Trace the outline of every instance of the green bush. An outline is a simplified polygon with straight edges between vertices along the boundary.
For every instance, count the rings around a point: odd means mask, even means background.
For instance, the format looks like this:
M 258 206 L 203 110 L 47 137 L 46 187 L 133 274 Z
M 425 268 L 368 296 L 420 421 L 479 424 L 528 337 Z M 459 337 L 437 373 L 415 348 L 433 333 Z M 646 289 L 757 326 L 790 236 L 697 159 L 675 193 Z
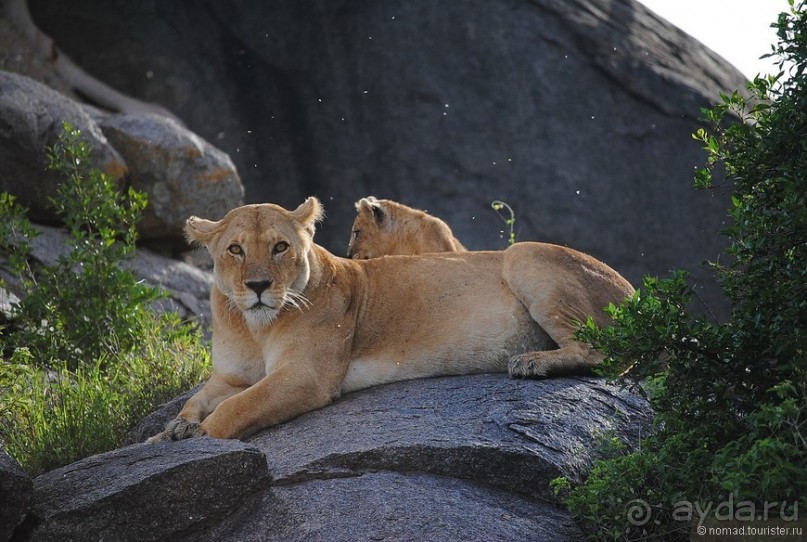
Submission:
M 54 264 L 35 267 L 30 263 L 31 240 L 36 236 L 20 206 L 7 194 L 0 195 L 0 251 L 24 291 L 20 302 L 14 305 L 5 327 L 0 327 L 0 444 L 33 475 L 118 446 L 123 436 L 133 425 L 162 402 L 201 381 L 210 364 L 198 332 L 172 314 L 156 314 L 148 306 L 161 295 L 157 290 L 140 282 L 120 264 L 135 251 L 136 223 L 146 205 L 146 196 L 131 189 L 122 193 L 114 181 L 89 165 L 90 147 L 82 140 L 80 132 L 65 124 L 63 135 L 50 150 L 50 167 L 65 176 L 52 203 L 70 233 L 70 247 Z
M 136 236 L 135 225 L 146 205 L 146 195 L 129 188 L 127 193 L 121 192 L 115 182 L 97 169 L 88 167 L 91 149 L 78 132 L 68 125 L 59 140 L 49 151 L 50 168 L 65 176 L 50 202 L 70 232 L 71 250 L 58 258 L 57 262 L 36 274 L 25 263 L 13 271 L 22 278 L 27 293 L 15 310 L 16 333 L 12 337 L 16 344 L 23 345 L 31 350 L 34 360 L 47 364 L 52 357 L 65 362 L 73 370 L 86 359 L 96 359 L 111 348 L 128 349 L 140 340 L 146 319 L 142 318 L 143 307 L 158 297 L 156 289 L 137 282 L 129 271 L 118 265 L 134 251 Z M 18 225 L 25 218 L 18 207 L 7 210 Z
M 778 503 L 769 511 L 792 519 L 798 510 L 807 511 L 807 370 L 805 323 L 807 319 L 807 112 L 807 12 L 804 2 L 790 2 L 792 12 L 782 14 L 776 24 L 780 41 L 776 52 L 790 76 L 757 77 L 748 87 L 751 98 L 745 99 L 738 92 L 721 96 L 721 103 L 703 113 L 711 126 L 693 135 L 705 145 L 708 166 L 696 173 L 695 187 L 712 188 L 714 168 L 722 167 L 732 184 L 729 236 L 731 263 L 711 264 L 732 307 L 728 321 L 720 324 L 692 314 L 687 308 L 693 294 L 685 273 L 677 272 L 667 279 L 644 278 L 643 287 L 629 300 L 607 309 L 614 319 L 614 326 L 600 330 L 590 321 L 582 326 L 577 336 L 607 354 L 601 371 L 610 378 L 632 384 L 647 395 L 656 412 L 655 431 L 637 452 L 597 463 L 584 484 L 573 488 L 559 480 L 554 484 L 574 513 L 584 521 L 593 537 L 604 539 L 688 539 L 692 527 L 681 503 L 711 511 L 693 520 L 714 518 L 718 503 L 744 502 L 762 512 L 766 503 Z

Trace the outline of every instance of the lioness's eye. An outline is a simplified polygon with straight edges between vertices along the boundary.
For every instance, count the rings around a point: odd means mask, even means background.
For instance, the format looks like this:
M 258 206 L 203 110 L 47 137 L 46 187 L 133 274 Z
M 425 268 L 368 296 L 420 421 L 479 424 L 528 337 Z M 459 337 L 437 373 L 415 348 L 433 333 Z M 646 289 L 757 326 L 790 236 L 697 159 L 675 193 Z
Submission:
M 289 244 L 283 241 L 279 241 L 275 246 L 273 250 L 275 254 L 278 254 L 284 252 L 289 248 Z
M 360 230 L 353 230 L 353 232 L 352 233 L 355 238 L 358 238 L 360 233 Z
M 243 250 L 241 246 L 237 244 L 232 244 L 227 249 L 229 253 L 239 256 L 243 254 Z

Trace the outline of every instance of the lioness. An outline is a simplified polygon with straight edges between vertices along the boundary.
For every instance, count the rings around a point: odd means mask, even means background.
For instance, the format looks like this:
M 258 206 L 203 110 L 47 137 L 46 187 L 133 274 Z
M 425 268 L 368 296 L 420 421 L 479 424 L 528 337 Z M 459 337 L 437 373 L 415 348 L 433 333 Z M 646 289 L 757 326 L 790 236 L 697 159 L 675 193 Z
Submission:
M 436 252 L 461 252 L 467 249 L 455 238 L 449 226 L 441 220 L 426 213 L 391 200 L 379 200 L 371 196 L 358 200 L 355 205 L 358 214 L 354 221 L 348 248 L 348 257 L 358 259 L 366 259 L 389 255 L 412 255 Z
M 602 356 L 572 339 L 575 321 L 591 315 L 600 325 L 609 323 L 602 307 L 633 293 L 632 286 L 608 266 L 584 254 L 563 247 L 536 243 L 519 243 L 504 251 L 447 253 L 359 260 L 337 258 L 313 242 L 315 223 L 323 216 L 320 202 L 312 196 L 292 212 L 271 204 L 249 205 L 234 209 L 218 222 L 192 217 L 186 223 L 188 240 L 205 245 L 214 259 L 215 282 L 211 292 L 213 376 L 153 441 L 205 435 L 221 438 L 241 437 L 326 405 L 344 393 L 392 381 L 441 375 L 505 371 L 508 367 L 513 376 L 546 376 L 592 367 Z

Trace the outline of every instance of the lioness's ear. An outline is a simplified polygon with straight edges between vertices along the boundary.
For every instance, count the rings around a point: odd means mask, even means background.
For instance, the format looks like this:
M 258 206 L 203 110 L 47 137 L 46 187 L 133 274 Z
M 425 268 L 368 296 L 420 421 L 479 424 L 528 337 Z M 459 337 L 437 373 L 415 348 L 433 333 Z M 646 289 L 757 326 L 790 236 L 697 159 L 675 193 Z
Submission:
M 184 230 L 187 241 L 191 244 L 198 244 L 207 245 L 217 230 L 219 222 L 212 221 L 194 216 L 190 216 L 186 221 Z
M 324 213 L 323 207 L 317 198 L 312 196 L 306 199 L 298 208 L 291 212 L 292 217 L 303 224 L 306 230 L 313 236 L 316 222 L 322 220 Z
M 378 223 L 383 222 L 387 214 L 381 202 L 374 197 L 370 196 L 370 197 L 360 199 L 356 204 L 356 208 L 359 213 L 365 212 L 372 215 L 373 219 Z

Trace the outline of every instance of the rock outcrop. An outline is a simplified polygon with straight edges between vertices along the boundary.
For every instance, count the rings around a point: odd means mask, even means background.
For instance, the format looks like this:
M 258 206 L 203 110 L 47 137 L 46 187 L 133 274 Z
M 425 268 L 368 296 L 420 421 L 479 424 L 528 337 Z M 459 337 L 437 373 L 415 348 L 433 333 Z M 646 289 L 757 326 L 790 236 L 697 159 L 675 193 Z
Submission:
M 584 250 L 609 263 L 637 285 L 642 274 L 664 275 L 672 268 L 691 268 L 698 285 L 711 284 L 701 295 L 713 307 L 719 304 L 719 291 L 699 262 L 717 256 L 725 242 L 718 234 L 726 218 L 727 196 L 716 193 L 695 193 L 691 187 L 693 167 L 705 163 L 705 154 L 689 135 L 700 126 L 700 108 L 716 102 L 719 92 L 743 88 L 746 79 L 723 59 L 634 0 L 404 1 L 311 0 L 243 1 L 235 5 L 208 0 L 186 4 L 130 3 L 124 6 L 75 0 L 67 13 L 59 0 L 30 0 L 34 20 L 79 64 L 122 91 L 172 109 L 194 131 L 229 153 L 240 173 L 250 202 L 272 201 L 290 208 L 312 193 L 325 201 L 329 219 L 317 239 L 336 254 L 345 252 L 355 199 L 371 194 L 400 200 L 445 218 L 469 249 L 503 247 L 503 223 L 490 209 L 491 200 L 505 200 L 515 207 L 519 239 L 555 242 Z
M 583 535 L 549 488 L 549 480 L 561 475 L 578 482 L 591 465 L 604 438 L 618 437 L 632 450 L 650 430 L 651 411 L 642 399 L 593 377 L 517 381 L 500 374 L 439 378 L 395 383 L 349 394 L 328 407 L 258 433 L 244 443 L 200 439 L 155 445 L 138 444 L 78 462 L 35 479 L 32 511 L 14 540 L 55 540 L 59 536 L 78 541 L 111 538 L 118 540 L 283 541 L 414 540 L 473 540 L 575 541 Z M 174 401 L 156 415 L 166 421 L 174 416 L 182 403 Z M 141 428 L 140 439 L 153 430 Z
M 209 331 L 210 320 L 209 294 L 213 281 L 212 273 L 197 266 L 164 256 L 145 248 L 141 248 L 135 252 L 134 256 L 122 264 L 129 268 L 136 277 L 161 290 L 166 296 L 155 301 L 159 310 L 176 312 L 184 319 L 193 319 L 199 322 L 205 331 Z M 40 234 L 31 242 L 31 256 L 36 262 L 48 265 L 56 263 L 59 258 L 69 252 L 70 237 L 63 229 L 38 224 L 35 228 Z M 3 261 L 0 256 L 0 277 L 4 280 L 9 291 L 0 290 L 0 314 L 10 310 L 10 305 L 18 300 L 24 293 L 20 290 L 15 277 L 3 272 Z
M 0 72 L 0 191 L 8 192 L 17 196 L 19 202 L 29 209 L 29 217 L 34 220 L 54 220 L 49 198 L 55 196 L 56 187 L 63 177 L 60 173 L 48 170 L 47 148 L 55 143 L 63 131 L 63 122 L 67 121 L 82 132 L 87 143 L 91 145 L 93 165 L 118 180 L 126 174 L 126 164 L 117 152 L 108 142 L 88 111 L 80 104 L 45 86 L 26 77 L 6 72 Z
M 82 105 L 26 77 L 0 71 L 0 190 L 13 194 L 28 210 L 31 220 L 51 222 L 55 219 L 50 201 L 64 175 L 48 169 L 47 150 L 63 132 L 62 123 L 66 121 L 81 131 L 84 139 L 92 148 L 92 165 L 119 181 L 122 188 L 133 186 L 149 195 L 149 204 L 138 227 L 141 239 L 158 242 L 173 249 L 187 249 L 182 230 L 185 221 L 189 215 L 218 216 L 243 203 L 244 190 L 234 165 L 228 156 L 171 119 L 147 113 L 109 115 Z
M 24 523 L 18 530 L 15 539 L 61 542 L 68 540 L 94 540 L 141 541 L 175 539 L 208 526 L 214 521 L 231 514 L 243 506 L 268 483 L 268 475 L 265 458 L 261 452 L 240 442 L 206 438 L 196 441 L 125 448 L 98 455 L 46 473 L 35 479 L 32 505 Z
M 33 485 L 31 480 L 16 461 L 0 449 L 0 542 L 5 542 L 9 540 L 15 528 L 22 520 L 26 514 L 33 489 Z
M 168 241 L 178 248 L 187 246 L 182 233 L 185 221 L 191 215 L 206 217 L 221 217 L 234 207 L 243 203 L 244 190 L 234 166 L 228 156 L 170 118 L 142 113 L 113 115 L 100 121 L 100 126 L 105 136 L 128 164 L 131 186 L 149 195 L 149 203 L 138 229 L 142 239 Z

